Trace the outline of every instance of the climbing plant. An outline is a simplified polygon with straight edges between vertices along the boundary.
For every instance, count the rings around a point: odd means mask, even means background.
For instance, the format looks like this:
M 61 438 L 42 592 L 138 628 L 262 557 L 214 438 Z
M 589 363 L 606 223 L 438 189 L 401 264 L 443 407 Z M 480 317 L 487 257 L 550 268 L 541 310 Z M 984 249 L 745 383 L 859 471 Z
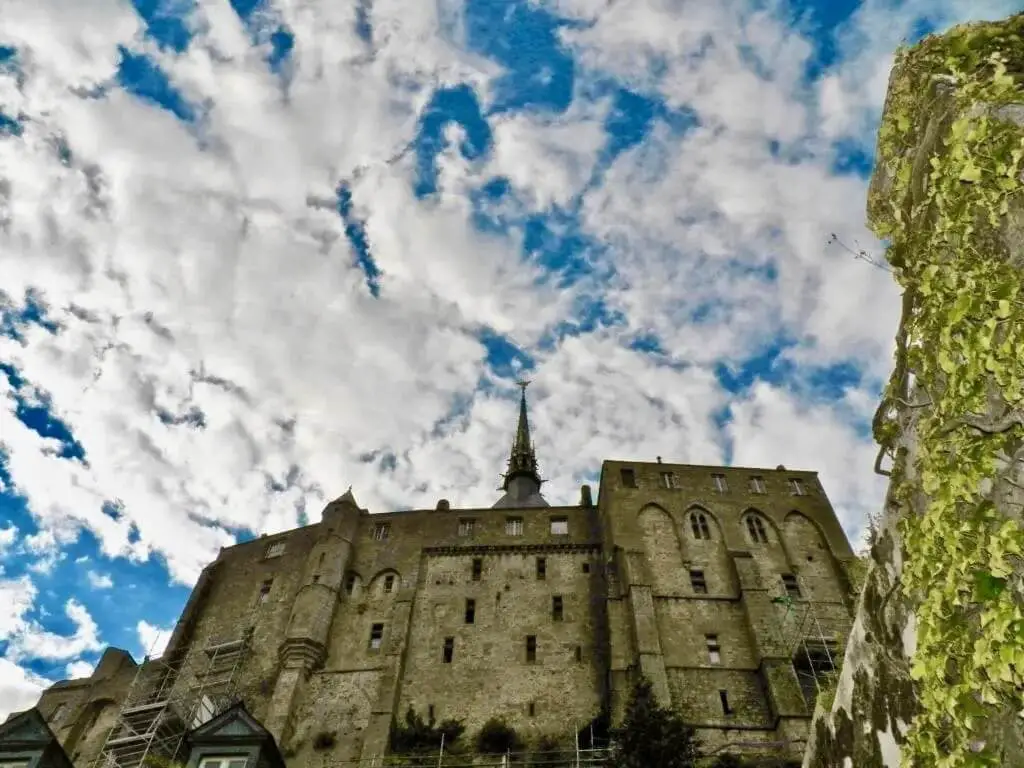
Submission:
M 902 591 L 916 607 L 916 643 L 910 674 L 916 686 L 919 709 L 903 744 L 904 767 L 959 768 L 1000 764 L 1000 745 L 980 740 L 984 720 L 1024 708 L 1024 588 L 1021 564 L 1024 536 L 1019 509 L 1011 512 L 1004 492 L 1017 488 L 1016 471 L 1024 457 L 1024 200 L 1021 195 L 1024 158 L 1024 19 L 1023 14 L 1001 23 L 963 26 L 899 52 L 879 137 L 879 162 L 869 207 L 876 234 L 889 241 L 887 257 L 904 292 L 895 368 L 874 421 L 874 434 L 882 449 L 875 469 L 890 476 L 890 499 L 897 507 L 904 557 L 900 578 Z M 891 474 L 881 468 L 885 454 L 893 459 Z

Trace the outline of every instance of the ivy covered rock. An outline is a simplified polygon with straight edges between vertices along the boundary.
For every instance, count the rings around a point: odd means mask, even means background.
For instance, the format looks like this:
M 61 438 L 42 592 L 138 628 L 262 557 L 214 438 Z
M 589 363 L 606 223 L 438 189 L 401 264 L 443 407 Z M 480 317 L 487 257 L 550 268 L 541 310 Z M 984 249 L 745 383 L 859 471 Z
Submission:
M 881 449 L 875 470 L 891 477 L 886 504 L 833 703 L 815 712 L 804 768 L 972 768 L 976 766 L 1024 766 L 1024 352 L 1024 14 L 1020 14 L 1002 22 L 964 25 L 899 52 L 890 80 L 868 203 L 869 224 L 888 245 L 887 258 L 904 293 L 895 367 L 872 426 Z

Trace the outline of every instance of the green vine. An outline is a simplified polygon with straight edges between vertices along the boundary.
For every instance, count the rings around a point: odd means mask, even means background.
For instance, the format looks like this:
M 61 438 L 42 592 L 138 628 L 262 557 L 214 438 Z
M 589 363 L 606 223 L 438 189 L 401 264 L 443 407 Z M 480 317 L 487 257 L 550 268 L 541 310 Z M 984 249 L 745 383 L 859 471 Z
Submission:
M 984 744 L 979 737 L 984 720 L 1024 708 L 1024 623 L 1021 570 L 1013 565 L 1024 553 L 1024 528 L 997 509 L 992 490 L 1014 484 L 1012 471 L 1024 458 L 1024 306 L 1021 295 L 1022 265 L 1005 245 L 1009 213 L 1021 210 L 1024 131 L 1006 109 L 1024 109 L 1024 14 L 1003 23 L 963 26 L 899 52 L 879 139 L 880 176 L 889 186 L 872 192 L 869 210 L 877 235 L 890 241 L 888 256 L 905 296 L 894 371 L 875 420 L 874 433 L 884 453 L 896 454 L 889 496 L 895 506 L 915 513 L 899 516 L 905 556 L 900 578 L 903 592 L 916 606 L 917 644 L 910 672 L 920 707 L 903 748 L 904 767 L 964 768 L 999 764 L 998 744 Z M 912 468 L 901 464 L 908 454 L 914 457 Z M 917 436 L 913 446 L 904 441 L 909 432 Z

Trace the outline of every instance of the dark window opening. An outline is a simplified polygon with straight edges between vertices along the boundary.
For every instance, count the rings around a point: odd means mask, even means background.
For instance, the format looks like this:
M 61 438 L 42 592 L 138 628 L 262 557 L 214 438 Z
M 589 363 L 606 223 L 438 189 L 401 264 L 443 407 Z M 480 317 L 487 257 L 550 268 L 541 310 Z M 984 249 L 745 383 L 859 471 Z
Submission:
M 355 574 L 347 574 L 345 581 L 345 590 L 348 595 L 352 595 L 353 593 L 356 581 L 356 578 Z
M 257 600 L 257 604 L 262 604 L 267 601 L 272 587 L 272 580 L 267 580 L 262 582 L 262 583 Z
M 386 575 L 384 582 L 384 593 L 390 593 L 393 591 L 394 583 L 394 575 Z
M 690 578 L 691 586 L 694 592 L 700 594 L 707 594 L 708 590 L 705 578 L 704 571 L 700 569 L 690 569 Z
M 315 574 L 312 578 L 312 581 L 314 584 L 319 582 L 320 577 L 319 574 Z
M 535 715 L 535 703 L 533 702 L 529 702 L 528 707 L 528 715 L 532 717 Z
M 730 715 L 733 711 L 730 706 L 728 699 L 727 690 L 719 690 L 719 695 L 724 715 Z
M 692 513 L 690 518 L 691 522 L 691 527 L 695 539 L 710 539 L 710 529 L 705 515 L 701 513 Z
M 379 650 L 382 644 L 383 630 L 385 626 L 381 623 L 374 623 L 371 628 L 370 641 L 369 646 L 371 650 Z
M 709 659 L 709 663 L 716 665 L 721 663 L 720 648 L 717 635 L 711 634 L 705 636 Z
M 637 487 L 635 472 L 633 469 L 623 468 L 621 471 L 621 479 L 623 487 L 633 488 Z
M 443 663 L 451 663 L 453 658 L 454 644 L 454 637 L 446 637 L 444 641 L 443 654 Z
M 536 578 L 539 580 L 544 580 L 546 577 L 546 559 L 542 557 L 538 557 L 536 560 Z
M 590 564 L 586 562 L 585 561 L 582 565 L 582 572 L 585 573 L 589 573 L 590 571 Z
M 764 524 L 760 517 L 756 515 L 749 515 L 746 520 L 747 530 L 753 542 L 758 543 L 768 543 L 768 538 Z
M 474 558 L 472 562 L 472 581 L 481 581 L 482 565 L 482 558 Z
M 428 706 L 428 722 L 432 724 L 435 720 L 435 709 L 433 703 Z
M 833 640 L 825 640 L 824 645 L 819 638 L 807 638 L 798 648 L 794 656 L 793 661 L 799 684 L 809 708 L 813 710 L 819 687 L 824 687 L 837 670 L 835 665 L 838 661 L 838 644 Z
M 536 661 L 536 636 L 526 636 L 526 660 L 528 663 L 532 663 Z
M 552 601 L 552 617 L 554 621 L 563 621 L 563 600 L 562 596 L 553 596 Z
M 793 574 L 782 574 L 782 579 L 787 595 L 792 598 L 801 598 L 801 591 L 797 581 L 797 577 Z
M 579 644 L 575 648 L 575 658 L 576 662 L 582 662 L 582 648 Z
M 465 609 L 465 624 L 475 624 L 475 599 L 467 599 Z

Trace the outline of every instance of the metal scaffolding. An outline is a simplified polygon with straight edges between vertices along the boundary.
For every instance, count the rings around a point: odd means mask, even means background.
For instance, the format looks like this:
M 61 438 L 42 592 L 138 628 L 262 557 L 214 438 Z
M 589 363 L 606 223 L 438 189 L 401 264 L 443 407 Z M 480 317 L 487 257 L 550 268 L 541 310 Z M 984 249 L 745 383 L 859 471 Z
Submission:
M 822 618 L 817 615 L 812 600 L 796 604 L 789 595 L 773 598 L 772 603 L 786 607 L 780 621 L 779 639 L 792 659 L 799 683 L 809 707 L 813 709 L 816 698 L 826 683 L 838 673 L 841 661 L 843 639 L 848 633 L 852 621 Z
M 157 765 L 178 758 L 187 732 L 214 717 L 233 703 L 237 682 L 237 674 L 248 654 L 255 616 L 255 606 L 243 628 L 232 636 L 215 639 L 198 649 L 188 642 L 183 648 L 154 659 L 147 656 L 139 667 L 122 704 L 116 722 L 107 734 L 103 747 L 91 768 L 138 768 L 145 763 Z

